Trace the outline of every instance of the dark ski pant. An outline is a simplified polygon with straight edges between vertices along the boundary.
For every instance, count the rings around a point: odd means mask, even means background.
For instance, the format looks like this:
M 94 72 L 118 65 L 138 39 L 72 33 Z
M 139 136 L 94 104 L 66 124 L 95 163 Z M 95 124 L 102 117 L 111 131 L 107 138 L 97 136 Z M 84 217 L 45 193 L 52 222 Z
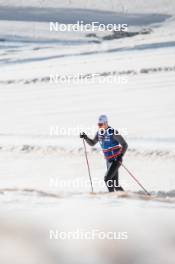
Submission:
M 105 183 L 109 191 L 110 192 L 119 191 L 123 191 L 123 189 L 120 185 L 119 187 L 119 175 L 118 170 L 121 165 L 119 160 L 116 160 L 112 161 L 107 161 L 107 171 L 104 178 Z

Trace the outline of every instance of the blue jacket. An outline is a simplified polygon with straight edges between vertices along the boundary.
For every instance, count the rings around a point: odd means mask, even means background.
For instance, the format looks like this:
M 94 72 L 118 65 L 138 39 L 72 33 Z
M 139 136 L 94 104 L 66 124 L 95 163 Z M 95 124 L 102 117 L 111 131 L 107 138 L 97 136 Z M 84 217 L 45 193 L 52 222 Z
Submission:
M 109 127 L 108 129 L 99 131 L 97 132 L 98 138 L 98 140 L 100 144 L 104 154 L 105 158 L 109 161 L 115 160 L 117 157 L 121 155 L 123 150 L 122 147 L 118 141 L 114 138 L 114 134 L 115 130 L 113 128 Z

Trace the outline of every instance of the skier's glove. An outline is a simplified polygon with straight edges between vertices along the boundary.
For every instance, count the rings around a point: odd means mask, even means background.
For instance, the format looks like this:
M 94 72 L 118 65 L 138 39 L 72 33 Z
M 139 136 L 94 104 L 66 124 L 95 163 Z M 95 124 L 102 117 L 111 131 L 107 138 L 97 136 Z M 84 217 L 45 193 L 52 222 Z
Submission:
M 81 133 L 80 134 L 80 138 L 82 138 L 87 139 L 87 135 L 83 132 Z

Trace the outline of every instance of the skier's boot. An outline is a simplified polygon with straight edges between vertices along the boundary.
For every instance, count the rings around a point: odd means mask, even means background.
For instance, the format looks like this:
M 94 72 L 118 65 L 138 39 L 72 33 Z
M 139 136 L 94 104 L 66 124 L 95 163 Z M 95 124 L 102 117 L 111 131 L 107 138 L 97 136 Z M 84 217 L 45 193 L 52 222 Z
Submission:
M 124 190 L 121 186 L 117 186 L 116 188 L 115 186 L 115 191 L 124 191 Z

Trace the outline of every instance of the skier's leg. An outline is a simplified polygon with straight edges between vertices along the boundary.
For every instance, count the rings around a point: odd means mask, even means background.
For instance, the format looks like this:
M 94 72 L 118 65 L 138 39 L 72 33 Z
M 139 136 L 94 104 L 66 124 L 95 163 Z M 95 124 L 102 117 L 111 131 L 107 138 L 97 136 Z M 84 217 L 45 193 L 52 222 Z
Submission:
M 118 171 L 117 167 L 118 163 L 117 165 L 116 161 L 111 161 L 113 162 L 107 162 L 107 169 L 108 167 L 106 174 L 104 178 L 104 180 L 109 191 L 110 192 L 114 192 L 114 181 L 116 173 L 116 168 Z
M 114 187 L 115 191 L 124 191 L 124 190 L 119 184 L 119 170 L 118 172 L 120 165 L 121 167 L 121 162 L 120 164 L 117 160 L 116 163 L 116 167 L 114 179 Z

